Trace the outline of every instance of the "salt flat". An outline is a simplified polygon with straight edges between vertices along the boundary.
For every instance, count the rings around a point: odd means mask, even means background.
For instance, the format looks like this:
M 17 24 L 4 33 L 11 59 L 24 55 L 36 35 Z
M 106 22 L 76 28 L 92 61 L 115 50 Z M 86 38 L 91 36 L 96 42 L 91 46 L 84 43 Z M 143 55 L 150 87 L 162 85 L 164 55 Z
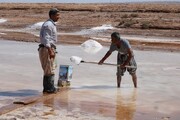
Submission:
M 179 80 L 180 76 L 180 57 L 179 53 L 175 52 L 147 51 L 134 51 L 136 60 L 138 64 L 138 69 L 137 73 L 138 79 L 138 89 L 133 88 L 133 84 L 130 76 L 129 76 L 127 72 L 123 78 L 121 88 L 116 88 L 116 67 L 112 66 L 87 64 L 83 63 L 76 65 L 70 61 L 70 56 L 78 56 L 87 61 L 99 61 L 104 55 L 108 49 L 108 47 L 104 47 L 97 54 L 90 54 L 83 51 L 80 46 L 68 45 L 58 45 L 58 60 L 59 65 L 73 65 L 73 77 L 71 83 L 71 89 L 65 91 L 46 101 L 42 101 L 33 105 L 24 107 L 0 116 L 0 118 L 5 119 L 16 118 L 21 119 L 24 117 L 27 119 L 52 119 L 56 120 L 60 119 L 73 120 L 75 119 L 80 120 L 88 119 L 99 120 L 101 119 L 106 120 L 120 120 L 124 119 L 131 120 L 151 120 L 155 119 L 162 120 L 178 120 L 180 116 L 180 95 L 179 97 L 180 90 L 179 86 L 180 82 Z M 0 84 L 0 106 L 3 107 L 13 102 L 13 100 L 29 96 L 42 95 L 42 72 L 37 52 L 38 44 L 34 43 L 7 41 L 0 40 L 0 77 L 1 75 Z M 116 63 L 116 53 L 113 53 L 107 60 L 106 62 L 112 63 Z M 57 69 L 56 79 L 55 83 L 57 83 L 58 75 L 58 69 Z

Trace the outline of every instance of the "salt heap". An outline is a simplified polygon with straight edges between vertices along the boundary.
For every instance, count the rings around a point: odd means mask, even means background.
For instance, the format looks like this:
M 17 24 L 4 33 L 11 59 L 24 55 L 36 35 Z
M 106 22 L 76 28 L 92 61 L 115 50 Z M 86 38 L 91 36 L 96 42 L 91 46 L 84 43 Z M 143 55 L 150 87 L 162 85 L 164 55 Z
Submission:
M 28 27 L 29 29 L 40 30 L 42 25 L 43 25 L 44 22 L 40 22 L 36 23 Z
M 7 21 L 6 19 L 0 18 L 0 23 L 3 23 Z M 7 35 L 4 33 L 0 33 L 0 35 Z
M 75 34 L 80 35 L 84 35 L 95 34 L 95 35 L 99 32 L 103 32 L 107 30 L 115 29 L 112 25 L 108 24 L 104 24 L 101 26 L 93 27 L 89 29 L 84 29 L 80 31 L 75 32 Z
M 90 28 L 93 30 L 101 30 L 102 31 L 110 29 L 114 29 L 111 25 L 107 24 L 104 24 L 104 25 L 96 27 Z
M 81 47 L 85 52 L 90 53 L 94 53 L 92 54 L 96 53 L 102 49 L 102 45 L 96 41 L 91 39 L 88 40 L 81 44 Z
M 6 19 L 2 19 L 1 17 L 0 22 L 1 23 L 3 23 L 7 21 Z

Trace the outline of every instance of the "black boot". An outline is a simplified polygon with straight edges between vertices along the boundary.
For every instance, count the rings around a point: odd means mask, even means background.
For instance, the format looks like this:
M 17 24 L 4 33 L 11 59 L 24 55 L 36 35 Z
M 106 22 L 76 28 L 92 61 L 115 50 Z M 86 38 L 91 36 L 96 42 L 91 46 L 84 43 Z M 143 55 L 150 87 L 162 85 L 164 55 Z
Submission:
M 51 75 L 49 79 L 50 79 L 49 83 L 50 81 L 50 87 L 51 91 L 55 92 L 56 90 L 55 86 L 54 88 L 54 83 L 55 75 Z
M 54 86 L 54 81 L 55 77 L 54 79 L 55 75 L 49 75 L 51 76 L 46 76 L 47 80 L 46 79 L 47 83 L 47 87 L 46 85 L 47 88 L 45 92 L 48 93 L 56 93 L 58 91 Z
M 43 93 L 47 91 L 48 90 L 47 83 L 47 77 L 45 76 L 43 76 Z

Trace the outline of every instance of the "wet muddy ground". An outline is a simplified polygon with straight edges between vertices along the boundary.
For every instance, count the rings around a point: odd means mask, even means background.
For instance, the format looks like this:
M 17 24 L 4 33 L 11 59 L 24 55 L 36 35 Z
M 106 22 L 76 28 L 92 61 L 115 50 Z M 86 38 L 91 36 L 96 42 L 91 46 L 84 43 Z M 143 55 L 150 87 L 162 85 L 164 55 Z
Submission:
M 58 43 L 61 44 L 63 43 L 68 44 L 76 44 L 78 45 L 91 38 L 98 38 L 99 42 L 104 45 L 109 45 L 109 42 L 103 40 L 110 38 L 110 34 L 114 31 L 120 32 L 122 37 L 126 36 L 135 49 L 149 49 L 175 51 L 179 51 L 180 45 L 179 41 L 180 33 L 179 34 L 180 26 L 180 8 L 180 3 L 163 3 L 159 4 L 153 3 L 140 3 L 132 4 L 134 3 L 124 4 L 60 4 L 56 3 L 48 4 L 44 3 L 40 4 L 23 3 L 19 4 L 10 4 L 4 3 L 0 4 L 0 38 L 6 40 L 11 40 L 33 42 L 39 42 L 39 30 L 40 26 L 36 27 L 33 25 L 38 25 L 38 23 L 43 22 L 48 18 L 48 13 L 49 9 L 53 7 L 57 7 L 60 11 L 60 19 L 57 25 L 59 36 Z M 104 25 L 110 25 L 116 29 L 111 29 L 106 31 L 104 30 L 93 35 L 93 31 L 87 32 L 91 28 Z M 80 30 L 81 34 L 77 34 Z M 86 35 L 82 33 L 86 31 Z M 158 40 L 161 39 L 161 41 Z

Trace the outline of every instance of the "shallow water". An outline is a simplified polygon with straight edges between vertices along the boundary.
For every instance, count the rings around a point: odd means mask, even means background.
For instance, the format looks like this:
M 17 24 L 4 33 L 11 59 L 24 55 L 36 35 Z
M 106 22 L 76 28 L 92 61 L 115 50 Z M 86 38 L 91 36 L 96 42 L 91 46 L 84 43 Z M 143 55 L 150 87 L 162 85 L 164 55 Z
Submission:
M 61 117 L 69 120 L 74 118 L 77 119 L 93 119 L 97 120 L 101 119 L 110 120 L 119 120 L 123 119 L 132 120 L 164 120 L 168 119 L 173 120 L 179 120 L 180 106 L 180 98 L 178 94 L 180 93 L 179 85 L 180 71 L 180 58 L 179 53 L 154 51 L 134 51 L 136 60 L 138 64 L 138 69 L 137 73 L 138 79 L 138 88 L 134 90 L 131 78 L 127 72 L 122 81 L 121 88 L 116 88 L 116 67 L 112 66 L 90 64 L 84 63 L 77 65 L 70 61 L 70 56 L 78 56 L 87 61 L 99 61 L 104 55 L 109 48 L 104 46 L 102 50 L 95 54 L 89 54 L 83 51 L 80 46 L 62 45 L 58 45 L 58 63 L 62 65 L 73 65 L 73 76 L 70 89 L 62 91 L 57 95 L 51 98 L 41 101 L 37 104 L 20 109 L 10 113 L 13 116 L 21 115 L 21 116 L 29 114 L 29 119 L 33 119 L 35 115 L 40 119 L 49 118 L 56 118 Z M 30 43 L 7 41 L 0 40 L 0 77 L 1 75 L 0 84 L 0 105 L 4 106 L 11 103 L 15 99 L 31 96 L 41 95 L 42 87 L 42 72 L 37 51 L 38 43 Z M 111 63 L 116 63 L 116 52 L 105 61 Z M 56 79 L 55 83 L 57 83 L 58 75 L 58 68 L 56 74 Z M 8 113 L 2 117 L 8 117 Z M 6 100 L 10 102 L 3 102 Z
M 163 1 L 161 2 L 167 1 L 171 2 L 172 0 L 120 0 L 122 1 L 118 0 L 90 0 L 92 1 L 86 0 L 80 0 L 76 1 L 72 0 L 68 0 L 64 1 L 60 0 L 1 0 L 0 2 L 13 2 L 17 3 L 21 2 L 30 3 L 120 3 L 135 2 L 148 2 L 148 1 L 152 2 L 156 2 L 159 1 L 157 2 Z M 174 1 L 180 2 L 179 0 L 173 0 Z

